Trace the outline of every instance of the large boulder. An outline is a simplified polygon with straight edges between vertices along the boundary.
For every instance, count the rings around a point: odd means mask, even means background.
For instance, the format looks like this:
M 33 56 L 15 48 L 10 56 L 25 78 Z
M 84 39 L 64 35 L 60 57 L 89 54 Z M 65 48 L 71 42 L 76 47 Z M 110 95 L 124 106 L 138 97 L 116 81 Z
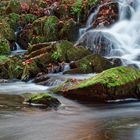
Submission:
M 65 72 L 65 74 L 70 74 L 85 73 L 98 73 L 113 67 L 115 66 L 107 59 L 97 54 L 91 54 L 93 55 L 89 55 L 81 59 L 74 62 L 70 63 L 70 67 L 73 69 L 70 70 Z
M 140 98 L 140 92 L 139 88 L 140 78 L 140 71 L 136 69 L 130 67 L 126 67 L 120 66 L 122 67 L 118 67 L 107 70 L 99 74 L 98 74 L 94 77 L 88 79 L 76 84 L 68 84 L 68 86 L 66 86 L 66 83 L 58 87 L 55 91 L 59 92 L 58 91 L 63 95 L 70 98 L 74 99 L 83 100 L 89 100 L 93 102 L 104 102 L 110 100 L 122 99 L 131 98 Z
M 75 46 L 80 47 L 80 46 L 89 49 L 87 50 L 91 50 L 94 54 L 99 54 L 103 56 L 121 56 L 123 53 L 124 55 L 125 49 L 116 49 L 120 44 L 120 43 L 114 36 L 109 33 L 105 31 L 97 30 L 90 30 L 88 31 L 80 37 L 80 38 L 75 44 Z
M 34 21 L 33 25 L 34 31 L 34 35 L 39 36 L 45 37 L 44 38 L 44 40 L 47 41 L 51 41 L 58 40 L 58 26 L 59 20 L 58 18 L 54 16 L 49 16 L 51 17 L 43 16 L 45 17 L 38 18 L 38 19 Z

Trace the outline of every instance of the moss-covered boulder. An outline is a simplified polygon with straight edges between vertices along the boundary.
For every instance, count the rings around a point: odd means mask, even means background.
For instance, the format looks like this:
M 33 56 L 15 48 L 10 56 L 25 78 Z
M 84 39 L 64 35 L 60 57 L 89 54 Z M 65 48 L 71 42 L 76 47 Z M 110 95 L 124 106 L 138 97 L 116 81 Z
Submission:
M 80 59 L 90 54 L 91 54 L 91 52 L 84 48 L 75 48 L 73 44 L 74 43 L 72 43 L 68 41 L 61 41 L 60 43 L 56 44 L 57 49 L 57 53 L 60 55 L 62 60 L 66 62 L 75 61 Z
M 9 79 L 18 79 L 26 81 L 30 79 L 31 78 L 36 76 L 39 71 L 40 73 L 40 68 L 37 66 L 35 61 L 29 59 L 29 61 L 27 58 L 27 60 L 15 57 L 12 57 L 0 56 L 0 78 Z
M 39 104 L 44 105 L 48 108 L 49 107 L 53 108 L 51 107 L 55 108 L 59 106 L 60 104 L 61 103 L 57 100 L 59 99 L 57 99 L 54 97 L 53 97 L 47 93 L 43 93 L 39 94 L 33 95 L 28 99 L 27 99 L 26 103 L 27 102 L 30 104 Z
M 34 35 L 36 36 L 40 36 L 44 37 L 43 41 L 51 41 L 58 40 L 58 26 L 59 20 L 58 18 L 54 16 L 49 16 L 51 17 L 43 16 L 45 17 L 38 18 L 38 19 L 34 21 L 33 25 L 34 31 Z M 33 41 L 35 40 L 32 40 L 33 44 L 34 43 Z
M 65 61 L 66 62 L 75 61 L 80 59 L 92 53 L 90 52 L 84 48 L 75 48 L 71 42 L 67 41 L 61 41 L 59 42 L 45 43 L 41 43 L 34 45 L 29 48 L 29 54 L 26 56 L 29 58 L 31 58 L 43 67 L 47 66 L 49 63 L 56 62 L 61 62 Z
M 72 69 L 68 71 L 67 71 L 63 74 L 70 74 L 85 73 L 98 73 L 113 67 L 113 64 L 107 59 L 97 54 L 91 54 L 93 55 L 89 55 L 77 61 L 70 64 L 70 66 Z M 74 66 L 74 70 L 73 68 Z
M 77 84 L 71 85 L 65 88 L 66 87 L 62 85 L 56 89 L 59 89 L 55 91 L 59 91 L 60 88 L 60 93 L 65 96 L 70 98 L 82 100 L 90 100 L 94 102 L 100 101 L 98 102 L 104 102 L 108 100 L 112 100 L 130 98 L 140 98 L 140 91 L 138 87 L 139 87 L 140 79 L 140 71 L 136 69 L 130 67 L 126 67 L 120 66 L 122 67 L 118 67 L 114 68 L 104 71 L 101 73 L 96 75 L 96 76 L 89 79 L 83 81 Z

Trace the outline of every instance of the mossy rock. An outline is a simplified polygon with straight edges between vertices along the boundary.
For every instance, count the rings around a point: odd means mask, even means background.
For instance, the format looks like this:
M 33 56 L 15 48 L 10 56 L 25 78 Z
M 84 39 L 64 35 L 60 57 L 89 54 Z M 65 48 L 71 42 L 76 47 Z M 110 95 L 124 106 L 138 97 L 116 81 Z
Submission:
M 11 28 L 15 30 L 13 31 L 15 31 L 18 25 L 18 23 L 20 19 L 20 15 L 16 13 L 10 13 L 9 15 L 8 22 Z
M 140 98 L 140 92 L 138 89 L 138 85 L 140 82 L 140 71 L 136 69 L 130 67 L 126 67 L 120 66 L 122 67 L 118 67 L 114 68 L 104 71 L 101 73 L 96 75 L 96 76 L 83 81 L 78 84 L 70 86 L 66 88 L 61 87 L 61 91 L 60 92 L 65 96 L 71 98 L 82 100 L 90 100 L 95 102 L 97 101 L 104 102 L 108 100 L 112 100 L 130 98 Z
M 66 62 L 75 61 L 80 59 L 92 53 L 90 52 L 84 48 L 75 48 L 73 44 L 74 43 L 72 43 L 68 41 L 60 41 L 58 42 L 47 42 L 35 44 L 30 46 L 29 51 L 28 57 L 31 58 L 36 61 L 46 65 L 53 62 L 61 62 L 65 61 Z
M 65 74 L 79 74 L 94 73 L 99 73 L 110 68 L 113 68 L 114 66 L 109 60 L 97 54 L 90 54 L 92 55 L 85 56 L 85 57 L 70 64 L 70 67 L 73 68 L 69 70 L 65 72 L 63 73 Z M 73 67 L 74 65 L 74 69 Z
M 80 69 L 78 70 L 84 71 L 86 73 L 99 73 L 103 71 L 108 69 L 113 68 L 113 66 L 109 60 L 103 57 L 98 54 L 91 54 L 93 55 L 89 55 L 75 62 L 75 66 L 78 68 Z
M 26 81 L 28 81 L 30 78 L 35 77 L 38 72 L 41 72 L 38 70 L 40 70 L 37 66 L 35 61 L 31 62 L 33 63 L 27 64 L 23 67 L 21 68 L 23 69 L 22 73 L 21 80 Z
M 10 52 L 10 46 L 8 40 L 4 38 L 4 37 L 0 35 L 0 55 L 3 55 L 11 53 Z
M 27 102 L 30 104 L 41 104 L 46 106 L 47 107 L 56 108 L 60 105 L 60 101 L 59 103 L 58 99 L 56 99 L 56 98 L 51 96 L 50 94 L 46 93 L 40 93 L 42 94 L 30 95 L 32 96 L 28 99 L 27 99 L 26 103 Z
M 50 17 L 45 16 L 40 18 L 39 18 L 33 22 L 34 30 L 36 35 L 39 36 L 45 36 L 43 37 L 47 39 L 43 41 L 51 41 L 58 40 L 58 26 L 59 20 L 58 18 L 54 16 L 50 16 Z
M 57 49 L 57 51 L 60 55 L 62 60 L 66 62 L 75 61 L 80 59 L 90 54 L 91 54 L 91 52 L 84 48 L 78 48 L 74 47 L 73 43 L 72 43 L 68 41 L 64 40 L 65 41 L 62 41 L 56 45 Z
M 11 58 L 5 57 L 3 62 L 0 62 L 0 78 L 9 79 L 20 79 L 21 76 L 23 72 L 23 69 L 22 60 L 19 59 L 15 57 Z

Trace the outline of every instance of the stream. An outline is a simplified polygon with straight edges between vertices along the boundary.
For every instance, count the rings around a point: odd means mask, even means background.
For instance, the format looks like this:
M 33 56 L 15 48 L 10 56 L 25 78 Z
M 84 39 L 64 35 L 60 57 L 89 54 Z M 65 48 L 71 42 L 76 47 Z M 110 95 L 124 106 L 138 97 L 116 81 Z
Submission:
M 49 87 L 37 85 L 32 83 L 26 83 L 17 81 L 17 82 L 8 83 L 4 83 L 0 85 L 0 94 L 5 95 L 5 100 L 2 97 L 5 106 L 7 102 L 7 106 L 6 109 L 0 102 L 0 140 L 139 140 L 140 136 L 140 102 L 135 101 L 130 103 L 128 102 L 124 103 L 124 102 L 120 103 L 120 102 L 104 104 L 98 104 L 82 103 L 75 101 L 70 100 L 65 98 L 61 96 L 55 95 L 60 101 L 63 104 L 56 110 L 48 110 L 48 111 L 41 109 L 33 107 L 26 106 L 22 107 L 14 102 L 11 101 L 13 100 L 12 96 L 16 96 L 17 94 L 21 94 L 27 92 L 37 93 L 38 92 L 44 92 L 49 90 Z M 6 98 L 7 94 L 11 95 L 11 98 Z M 16 104 L 14 105 L 11 108 L 11 104 Z
M 31 82 L 26 83 L 19 81 L 7 83 L 0 83 L 0 140 L 140 140 L 140 102 L 135 100 L 130 102 L 128 101 L 123 102 L 117 101 L 113 103 L 99 104 L 93 104 L 89 103 L 70 100 L 58 95 L 55 95 L 62 104 L 57 110 L 47 110 L 20 104 L 19 101 L 22 100 L 18 95 L 25 93 L 42 93 L 46 92 L 50 90 L 50 86 L 45 86 L 37 85 Z M 120 9 L 120 19 L 115 25 L 110 28 L 98 30 L 87 30 L 92 23 L 97 13 L 93 13 L 89 19 L 87 26 L 83 29 L 81 29 L 79 42 L 85 39 L 86 34 L 90 34 L 92 38 L 88 38 L 89 42 L 87 42 L 86 47 L 93 50 L 97 40 L 96 34 L 100 34 L 99 43 L 96 45 L 101 45 L 101 39 L 105 36 L 111 51 L 105 56 L 110 58 L 114 57 L 123 59 L 123 64 L 126 65 L 134 64 L 138 67 L 140 67 L 140 62 L 138 59 L 140 55 L 140 50 L 139 46 L 140 44 L 140 40 L 139 36 L 140 32 L 139 25 L 140 27 L 140 20 L 136 20 L 140 18 L 140 4 L 139 0 L 135 0 L 134 6 L 127 5 L 127 0 L 118 0 Z M 66 75 L 65 77 L 61 77 L 62 75 L 58 74 L 54 75 L 54 74 L 49 76 L 59 81 L 52 80 L 54 84 L 59 84 L 66 78 L 71 78 L 75 77 L 79 79 L 88 78 L 94 75 L 76 75 L 78 76 Z M 21 54 L 25 52 L 25 50 L 22 51 L 18 49 L 13 51 L 11 55 L 17 55 Z M 125 15 L 128 11 L 126 9 L 130 10 L 131 16 L 130 20 L 126 19 Z M 114 45 L 112 48 L 112 44 Z M 49 85 L 53 86 L 53 84 Z

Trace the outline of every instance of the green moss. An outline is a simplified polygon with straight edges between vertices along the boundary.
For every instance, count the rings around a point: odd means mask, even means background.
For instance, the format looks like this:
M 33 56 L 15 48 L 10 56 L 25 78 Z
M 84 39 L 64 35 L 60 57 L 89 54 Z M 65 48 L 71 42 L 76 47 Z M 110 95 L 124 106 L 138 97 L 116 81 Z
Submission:
M 15 57 L 11 58 L 5 58 L 5 61 L 1 62 L 0 65 L 0 78 L 12 79 L 16 78 L 20 78 L 23 71 L 22 64 L 22 60 L 19 59 Z
M 37 18 L 35 15 L 31 14 L 24 14 L 26 15 L 22 15 L 24 19 L 24 21 L 26 24 L 31 23 L 33 23 Z
M 15 13 L 13 13 L 9 14 L 8 24 L 9 23 L 11 28 L 15 30 L 16 30 L 16 25 L 17 27 L 18 22 L 20 19 L 20 15 Z
M 33 103 L 38 104 L 42 104 L 46 106 L 47 107 L 55 107 L 55 108 L 59 106 L 60 104 L 60 102 L 54 97 L 53 97 L 47 93 L 39 93 L 41 94 L 31 95 L 29 99 L 27 99 L 27 102 L 31 103 L 29 104 Z
M 74 44 L 68 41 L 63 41 L 59 44 L 57 44 L 57 49 L 59 53 L 60 53 L 62 57 L 61 58 L 62 60 L 67 62 L 79 60 L 78 59 L 84 58 L 83 57 L 88 55 L 91 54 L 87 49 L 83 48 L 76 48 L 72 45 Z
M 57 28 L 59 20 L 58 18 L 54 16 L 50 16 L 50 18 L 49 16 L 47 20 L 44 24 L 44 34 L 47 35 L 47 40 L 50 41 L 57 40 L 58 36 L 58 26 Z
M 23 68 L 23 72 L 21 77 L 21 81 L 22 80 L 24 81 L 29 80 L 30 77 L 31 79 L 31 77 L 36 75 L 38 72 L 39 68 L 37 66 L 36 62 L 33 61 L 32 63 L 28 64 L 26 64 Z
M 108 87 L 109 88 L 111 88 L 121 86 L 133 81 L 139 78 L 140 78 L 140 71 L 132 68 L 123 67 L 123 66 L 121 67 L 113 68 L 105 71 L 99 74 L 92 78 L 85 80 L 79 84 L 75 86 L 69 89 L 83 88 L 87 88 L 86 87 L 92 86 L 99 83 L 104 85 Z
M 44 99 L 51 100 L 52 98 L 52 96 L 47 93 L 42 93 L 38 94 L 31 96 L 30 100 L 32 100 L 32 102 L 37 102 Z
M 10 59 L 8 57 L 4 55 L 0 55 L 0 63 L 4 63 L 8 60 Z
M 10 52 L 10 48 L 8 40 L 3 37 L 0 35 L 0 55 L 3 55 L 11 53 Z
M 61 56 L 60 52 L 56 51 L 52 53 L 54 54 L 51 55 L 52 60 L 55 62 L 59 61 L 61 57 Z
M 61 85 L 57 87 L 52 90 L 54 93 L 58 93 L 58 92 L 63 90 L 71 85 L 71 82 L 68 80 L 62 84 Z

